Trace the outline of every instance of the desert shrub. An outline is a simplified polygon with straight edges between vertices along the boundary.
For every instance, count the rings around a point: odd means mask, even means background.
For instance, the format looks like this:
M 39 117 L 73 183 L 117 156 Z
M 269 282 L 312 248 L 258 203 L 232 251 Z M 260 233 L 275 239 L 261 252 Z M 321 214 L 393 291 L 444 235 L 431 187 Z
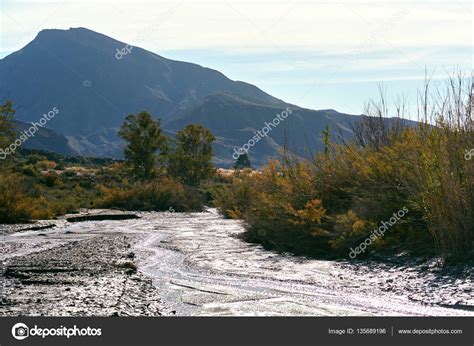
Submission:
M 48 160 L 42 160 L 36 162 L 36 167 L 40 170 L 47 170 L 54 169 L 56 166 L 57 165 L 56 162 Z
M 240 171 L 242 172 L 237 172 L 231 177 L 222 178 L 225 183 L 218 186 L 212 193 L 214 206 L 227 218 L 241 219 L 254 202 L 253 198 L 254 192 L 253 185 L 253 179 L 250 171 Z
M 318 167 L 317 182 L 322 198 L 323 204 L 326 207 L 332 223 L 331 228 L 331 249 L 342 251 L 358 244 L 370 235 L 373 230 L 389 219 L 393 214 L 405 208 L 409 211 L 401 220 L 397 221 L 384 236 L 374 243 L 373 249 L 385 249 L 434 252 L 431 239 L 426 223 L 423 219 L 423 212 L 416 200 L 416 195 L 411 193 L 404 179 L 408 171 L 413 170 L 413 164 L 411 159 L 419 155 L 418 148 L 412 146 L 409 139 L 416 134 L 416 130 L 406 129 L 402 136 L 390 139 L 390 145 L 384 145 L 377 149 L 372 147 L 360 148 L 354 144 L 337 147 L 329 160 L 319 159 L 314 163 Z
M 163 211 L 167 210 L 171 207 L 177 211 L 200 211 L 203 207 L 204 197 L 195 189 L 184 185 L 170 178 L 164 177 L 147 182 L 139 183 L 128 183 L 114 187 L 99 186 L 100 196 L 94 203 L 97 207 L 108 208 L 118 208 L 128 210 L 159 211 Z
M 436 91 L 432 100 L 423 100 L 422 105 L 430 104 L 433 109 L 423 108 L 424 116 L 417 126 L 400 126 L 402 119 L 392 119 L 393 126 L 387 126 L 385 106 L 385 102 L 371 104 L 373 113 L 363 119 L 356 127 L 353 141 L 327 145 L 330 149 L 311 160 L 305 160 L 284 154 L 281 160 L 271 162 L 258 174 L 233 179 L 232 185 L 221 190 L 216 199 L 216 205 L 226 216 L 244 219 L 246 226 L 245 238 L 279 250 L 318 256 L 348 256 L 350 246 L 356 246 L 370 235 L 372 231 L 404 207 L 409 211 L 382 236 L 375 240 L 368 252 L 374 250 L 390 252 L 406 251 L 422 254 L 438 254 L 458 261 L 472 255 L 474 235 L 474 159 L 465 159 L 474 148 L 474 125 L 472 115 L 472 80 L 465 83 L 460 79 L 456 85 L 451 79 L 445 94 Z
M 23 190 L 21 192 L 22 181 L 20 176 L 11 174 L 13 175 L 4 175 L 0 176 L 0 223 L 12 223 L 20 221 L 25 221 L 29 220 L 30 216 L 28 201 Z
M 38 162 L 47 161 L 47 158 L 44 156 L 37 154 L 31 154 L 27 156 L 26 161 L 28 163 L 34 165 L 36 165 Z
M 38 193 L 38 187 L 28 179 L 24 178 L 17 174 L 13 173 L 5 173 L 0 176 L 0 223 L 10 223 L 27 222 L 33 219 L 48 219 L 54 216 L 54 212 L 50 208 L 48 201 Z
M 42 183 L 48 187 L 52 187 L 57 186 L 62 184 L 63 182 L 61 178 L 56 172 L 51 171 L 44 174 L 41 180 Z
M 437 126 L 421 126 L 404 139 L 406 143 L 417 154 L 410 157 L 409 166 L 404 173 L 400 176 L 400 180 L 412 198 L 413 204 L 422 214 L 422 219 L 426 224 L 437 252 L 457 261 L 473 254 L 474 243 L 474 161 L 467 156 L 474 148 L 474 120 L 472 116 L 473 88 L 472 79 L 464 79 L 459 77 L 455 79 L 449 79 L 445 91 L 439 91 L 429 100 L 425 100 L 424 104 L 434 105 L 424 112 L 425 119 L 429 119 Z
M 297 162 L 293 164 L 271 161 L 260 173 L 240 173 L 233 178 L 233 185 L 225 188 L 217 195 L 215 203 L 221 211 L 230 217 L 244 218 L 247 228 L 245 237 L 248 241 L 262 243 L 265 247 L 297 253 L 319 255 L 328 248 L 327 238 L 330 234 L 325 230 L 326 218 L 326 212 L 319 198 L 313 181 L 312 166 L 305 163 Z
M 413 196 L 413 200 L 417 207 L 422 213 L 423 220 L 427 225 L 437 251 L 447 257 L 458 259 L 465 257 L 473 252 L 474 232 L 474 169 L 473 160 L 465 160 L 465 151 L 474 148 L 474 135 L 471 121 L 471 125 L 470 129 L 457 126 L 453 127 L 442 124 L 436 128 L 424 131 L 412 137 L 412 145 L 421 148 L 419 156 L 413 159 L 412 168 L 401 178 L 407 189 Z
M 24 164 L 26 165 L 22 165 L 16 169 L 17 171 L 18 172 L 24 175 L 31 177 L 38 177 L 39 173 L 39 172 L 34 165 L 30 164 Z

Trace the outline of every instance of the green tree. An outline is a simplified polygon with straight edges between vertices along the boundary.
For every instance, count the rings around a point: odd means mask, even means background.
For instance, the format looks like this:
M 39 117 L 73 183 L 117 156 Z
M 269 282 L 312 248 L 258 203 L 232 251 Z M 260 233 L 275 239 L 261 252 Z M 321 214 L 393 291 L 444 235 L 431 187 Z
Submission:
M 14 122 L 13 123 L 15 111 L 13 108 L 13 102 L 9 100 L 2 105 L 0 105 L 0 146 L 3 148 L 9 145 L 15 137 L 16 132 Z
M 251 168 L 251 164 L 247 154 L 245 153 L 239 156 L 235 162 L 234 167 L 234 169 L 238 169 Z
M 201 125 L 190 124 L 178 132 L 176 136 L 177 143 L 173 153 L 169 159 L 169 173 L 180 180 L 184 183 L 189 185 L 196 186 L 204 179 L 211 177 L 214 173 L 214 168 L 212 164 L 212 159 L 213 155 L 212 144 L 215 140 L 214 135 L 206 128 Z
M 15 125 L 13 121 L 15 112 L 12 101 L 8 100 L 2 105 L 0 105 L 0 162 L 6 160 L 7 156 L 4 150 L 15 140 L 16 132 Z
M 127 163 L 131 166 L 133 174 L 139 179 L 150 179 L 156 174 L 157 164 L 162 162 L 167 150 L 166 139 L 160 126 L 160 120 L 154 120 L 148 112 L 141 112 L 136 115 L 131 114 L 127 116 L 125 121 L 118 132 L 119 136 L 127 142 L 124 153 Z M 160 156 L 156 155 L 158 150 L 160 151 Z

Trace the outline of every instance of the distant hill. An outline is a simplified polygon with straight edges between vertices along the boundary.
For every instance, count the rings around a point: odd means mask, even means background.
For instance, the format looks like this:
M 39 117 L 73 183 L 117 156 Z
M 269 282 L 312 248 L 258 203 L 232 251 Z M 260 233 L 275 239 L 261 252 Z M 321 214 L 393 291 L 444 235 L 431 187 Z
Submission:
M 352 135 L 349 124 L 356 121 L 357 117 L 330 110 L 313 111 L 288 104 L 245 82 L 233 81 L 217 71 L 191 63 L 171 60 L 137 47 L 120 59 L 116 59 L 117 49 L 125 48 L 126 44 L 104 35 L 84 28 L 73 28 L 68 30 L 42 30 L 36 38 L 22 49 L 0 60 L 0 101 L 13 100 L 17 119 L 26 122 L 36 121 L 45 113 L 57 106 L 60 113 L 46 125 L 66 138 L 44 142 L 31 140 L 28 145 L 64 153 L 74 151 L 82 155 L 119 158 L 123 155 L 123 143 L 117 135 L 117 130 L 128 114 L 145 110 L 162 119 L 162 124 L 166 132 L 171 135 L 189 123 L 200 123 L 210 128 L 219 138 L 215 146 L 216 163 L 222 166 L 230 166 L 233 161 L 232 155 L 234 147 L 240 147 L 278 113 L 289 107 L 295 111 L 265 138 L 251 149 L 250 156 L 254 164 L 261 165 L 278 153 L 286 138 L 289 145 L 303 155 L 310 146 L 313 150 L 321 148 L 320 136 L 327 123 L 333 131 L 348 137 Z
M 22 144 L 22 148 L 29 149 L 35 149 L 47 151 L 56 152 L 60 154 L 69 155 L 77 155 L 80 153 L 74 149 L 71 145 L 66 137 L 53 131 L 53 130 L 42 127 L 38 127 L 38 131 L 36 132 L 34 136 L 30 137 L 27 141 Z M 22 132 L 28 130 L 31 126 L 31 124 L 15 120 L 15 126 L 17 131 Z

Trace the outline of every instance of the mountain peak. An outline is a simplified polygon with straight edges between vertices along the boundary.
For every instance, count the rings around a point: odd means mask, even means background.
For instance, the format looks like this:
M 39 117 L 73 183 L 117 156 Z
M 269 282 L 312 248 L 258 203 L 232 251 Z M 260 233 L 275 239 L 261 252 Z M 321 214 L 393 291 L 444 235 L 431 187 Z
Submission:
M 43 29 L 38 33 L 38 37 L 39 35 L 60 34 L 91 34 L 95 35 L 104 36 L 106 36 L 100 33 L 99 33 L 87 28 L 83 27 L 71 27 L 68 29 L 54 29 L 56 28 Z
M 56 40 L 72 40 L 83 44 L 91 42 L 100 42 L 100 44 L 112 43 L 112 41 L 114 45 L 121 44 L 125 44 L 123 43 L 103 34 L 97 32 L 83 27 L 72 27 L 68 29 L 44 29 L 40 31 L 36 37 L 32 42 L 47 40 L 45 41 Z

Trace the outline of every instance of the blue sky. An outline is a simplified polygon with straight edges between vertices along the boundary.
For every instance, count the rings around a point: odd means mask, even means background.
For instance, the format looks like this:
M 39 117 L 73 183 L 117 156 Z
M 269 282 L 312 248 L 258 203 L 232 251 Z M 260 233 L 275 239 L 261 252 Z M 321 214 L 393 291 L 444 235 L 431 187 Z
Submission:
M 131 44 L 142 47 L 169 58 L 193 62 L 219 70 L 232 79 L 250 82 L 277 97 L 304 107 L 319 109 L 331 108 L 343 112 L 358 114 L 364 112 L 364 103 L 371 98 L 377 98 L 379 84 L 383 84 L 391 98 L 402 94 L 414 109 L 416 105 L 416 91 L 423 83 L 426 68 L 434 83 L 441 82 L 450 71 L 459 70 L 470 75 L 473 65 L 473 10 L 471 1 L 453 1 L 445 2 L 424 0 L 394 1 L 274 1 L 270 0 L 250 1 L 193 1 L 187 0 L 165 1 L 94 1 L 90 0 L 74 1 L 18 1 L 2 0 L 0 20 L 0 58 L 20 49 L 35 37 L 40 29 L 53 28 L 86 27 Z

